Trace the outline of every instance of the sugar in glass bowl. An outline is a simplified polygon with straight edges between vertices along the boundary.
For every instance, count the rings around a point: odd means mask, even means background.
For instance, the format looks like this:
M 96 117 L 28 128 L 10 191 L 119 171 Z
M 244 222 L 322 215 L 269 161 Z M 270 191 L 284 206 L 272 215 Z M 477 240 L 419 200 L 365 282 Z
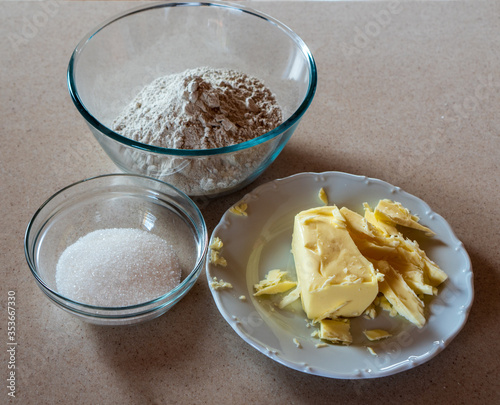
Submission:
M 186 195 L 172 186 L 156 179 L 139 175 L 121 174 L 113 174 L 95 177 L 75 183 L 61 190 L 48 199 L 36 212 L 28 225 L 25 236 L 25 253 L 28 264 L 39 287 L 53 303 L 86 321 L 97 324 L 113 325 L 138 323 L 152 319 L 163 314 L 176 304 L 190 289 L 199 277 L 208 249 L 208 239 L 206 226 L 203 218 L 195 203 Z M 169 244 L 178 257 L 181 270 L 180 285 L 148 301 L 119 307 L 99 306 L 75 300 L 60 293 L 56 281 L 56 267 L 63 252 L 81 238 L 97 230 L 115 230 L 117 229 L 140 230 L 159 237 Z M 118 291 L 101 291 L 100 293 L 113 297 Z M 116 277 L 121 277 L 120 268 L 116 268 Z M 152 281 L 146 280 L 145 285 L 151 285 Z
M 85 36 L 77 46 L 70 60 L 68 70 L 68 88 L 74 103 L 103 149 L 122 171 L 150 176 L 168 182 L 191 196 L 206 196 L 213 197 L 229 193 L 249 184 L 263 172 L 278 155 L 292 135 L 315 95 L 317 80 L 316 65 L 309 49 L 299 36 L 274 18 L 244 6 L 218 2 L 167 2 L 159 4 L 143 6 L 119 15 L 105 22 Z M 156 78 L 198 67 L 232 69 L 260 79 L 274 93 L 283 112 L 283 123 L 276 128 L 256 138 L 239 144 L 214 149 L 169 149 L 141 143 L 125 137 L 112 130 L 114 120 L 142 89 Z

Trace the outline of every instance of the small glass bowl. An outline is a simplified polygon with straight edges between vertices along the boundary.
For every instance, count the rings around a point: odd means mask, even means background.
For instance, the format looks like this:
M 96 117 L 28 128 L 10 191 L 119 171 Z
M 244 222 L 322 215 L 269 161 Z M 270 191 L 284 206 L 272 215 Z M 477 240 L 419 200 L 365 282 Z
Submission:
M 26 259 L 38 285 L 51 301 L 70 313 L 92 323 L 109 325 L 132 324 L 152 319 L 163 314 L 176 304 L 193 286 L 201 272 L 208 248 L 208 239 L 206 226 L 201 213 L 194 202 L 186 195 L 172 186 L 156 179 L 138 175 L 113 174 L 95 177 L 75 183 L 61 190 L 48 199 L 36 212 L 27 227 L 24 243 Z M 153 300 L 135 305 L 120 307 L 103 307 L 77 302 L 62 295 L 58 291 L 55 279 L 56 268 L 59 258 L 66 248 L 87 234 L 96 230 L 110 228 L 129 228 L 138 229 L 152 233 L 164 239 L 173 247 L 179 258 L 182 271 L 181 281 L 178 286 Z
M 164 180 L 192 196 L 215 197 L 232 192 L 251 183 L 274 161 L 290 138 L 312 101 L 317 86 L 317 73 L 314 59 L 309 49 L 299 36 L 276 19 L 245 6 L 214 1 L 210 2 L 171 2 L 142 6 L 111 18 L 87 34 L 76 47 L 69 62 L 67 79 L 69 91 L 74 103 L 103 149 L 117 166 L 124 172 L 141 174 Z M 275 95 L 283 111 L 283 123 L 276 128 L 256 138 L 239 144 L 213 149 L 168 149 L 138 142 L 112 131 L 113 122 L 145 85 L 162 76 L 204 66 L 240 71 L 263 81 Z

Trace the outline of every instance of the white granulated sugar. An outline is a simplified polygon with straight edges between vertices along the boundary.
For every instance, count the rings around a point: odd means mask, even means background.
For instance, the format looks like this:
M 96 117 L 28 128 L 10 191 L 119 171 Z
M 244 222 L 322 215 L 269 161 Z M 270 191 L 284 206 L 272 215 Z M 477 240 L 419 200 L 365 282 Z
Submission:
M 121 228 L 114 228 L 94 231 L 84 236 L 65 249 L 58 261 L 56 269 L 56 283 L 58 292 L 66 297 L 82 303 L 98 306 L 105 306 L 112 307 L 133 305 L 155 299 L 171 290 L 180 283 L 181 275 L 181 268 L 178 257 L 172 247 L 163 239 L 148 232 L 137 229 Z
M 266 133 L 280 125 L 282 121 L 282 111 L 271 91 L 258 79 L 233 70 L 202 67 L 158 78 L 145 87 L 114 121 L 113 129 L 124 136 L 146 144 L 162 147 L 180 149 L 209 149 L 235 145 L 255 138 Z M 166 180 L 191 195 L 202 195 L 216 193 L 236 185 L 254 172 L 273 150 L 275 144 L 271 141 L 252 148 L 225 155 L 191 159 L 179 157 L 163 158 L 152 155 L 145 155 L 140 151 L 124 150 L 138 170 L 148 175 Z

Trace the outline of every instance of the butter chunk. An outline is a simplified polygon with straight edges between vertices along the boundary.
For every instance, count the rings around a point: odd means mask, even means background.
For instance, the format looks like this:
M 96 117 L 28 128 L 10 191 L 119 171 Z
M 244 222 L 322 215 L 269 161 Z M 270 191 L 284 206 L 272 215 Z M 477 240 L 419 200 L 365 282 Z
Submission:
M 279 308 L 282 309 L 287 306 L 298 300 L 300 298 L 301 290 L 300 286 L 296 286 L 296 288 L 294 289 L 283 298 L 279 304 Z
M 386 235 L 398 235 L 399 233 L 396 227 L 392 224 L 385 222 L 381 221 L 380 219 L 376 217 L 374 212 L 368 204 L 364 202 L 364 218 L 373 226 Z
M 390 317 L 394 317 L 398 315 L 398 313 L 396 310 L 386 298 L 382 295 L 379 297 L 374 301 L 379 307 L 388 312 Z
M 209 246 L 210 250 L 209 263 L 216 265 L 219 265 L 224 267 L 227 266 L 227 262 L 225 258 L 221 256 L 220 252 L 223 246 L 223 242 L 222 241 L 219 237 L 215 237 Z
M 223 246 L 223 242 L 222 241 L 219 237 L 215 237 L 212 241 L 210 245 L 209 246 L 210 249 L 215 250 L 221 250 Z
M 325 205 L 328 205 L 328 198 L 326 193 L 323 187 L 319 190 L 318 197 Z
M 323 342 L 324 343 L 316 343 L 315 346 L 317 348 L 324 348 L 329 346 L 328 344 Z
M 367 338 L 371 341 L 376 341 L 387 338 L 392 336 L 390 333 L 384 330 L 380 329 L 374 329 L 370 330 L 367 330 L 363 331 L 363 332 Z
M 287 272 L 276 269 L 268 272 L 265 278 L 258 283 L 254 285 L 255 291 L 254 296 L 258 296 L 266 294 L 277 294 L 285 292 L 292 288 L 296 287 L 297 283 L 285 279 Z
M 234 206 L 229 209 L 230 212 L 236 215 L 241 216 L 248 216 L 247 211 L 246 213 L 247 207 L 248 207 L 246 203 L 241 203 L 239 204 Z
M 424 326 L 426 322 L 424 314 L 424 304 L 404 280 L 402 276 L 398 273 L 385 261 L 379 261 L 375 263 L 378 270 L 384 274 L 384 279 L 379 286 L 381 292 L 397 312 L 402 316 L 420 328 Z
M 419 223 L 419 218 L 416 216 L 411 214 L 410 211 L 399 203 L 386 199 L 380 200 L 374 211 L 375 218 L 379 219 L 380 221 L 388 223 L 392 225 L 395 224 L 411 228 L 422 231 L 429 235 L 435 235 L 433 231 Z
M 424 268 L 425 264 L 416 265 L 408 261 L 402 260 L 399 258 L 393 258 L 388 261 L 395 270 L 402 275 L 407 284 L 418 294 L 434 295 L 437 294 L 437 289 L 431 285 L 427 283 L 427 281 L 424 272 Z
M 363 316 L 367 319 L 375 319 L 377 315 L 377 312 L 374 304 L 373 303 L 364 311 Z
M 354 212 L 344 207 L 340 210 L 346 221 L 348 229 L 356 245 L 364 256 L 370 260 L 385 260 L 400 274 L 415 292 L 430 295 L 437 294 L 436 286 L 443 282 L 448 276 L 437 265 L 428 258 L 424 251 L 420 249 L 417 242 L 408 240 L 395 229 L 383 229 Z M 365 204 L 365 216 L 368 211 Z
M 392 234 L 390 235 L 382 231 L 371 223 L 365 218 L 359 214 L 343 206 L 340 211 L 344 218 L 348 229 L 353 239 L 359 246 L 362 253 L 366 256 L 386 256 L 395 253 L 396 249 L 401 245 L 401 239 Z M 398 231 L 396 235 L 400 235 Z
M 344 219 L 337 206 L 325 206 L 302 211 L 295 216 L 292 243 L 292 251 L 295 263 L 302 304 L 304 310 L 309 318 L 316 321 L 326 318 L 339 317 L 351 317 L 361 315 L 377 296 L 378 290 L 378 284 L 376 272 L 372 264 L 359 251 L 346 228 Z
M 223 279 L 218 280 L 217 277 L 213 277 L 212 281 L 210 282 L 210 286 L 215 290 L 225 289 L 229 289 L 233 288 L 232 284 L 223 280 Z
M 219 251 L 217 250 L 211 250 L 210 252 L 210 256 L 209 261 L 211 264 L 218 265 L 225 267 L 227 266 L 227 262 L 225 258 L 221 256 Z
M 432 286 L 436 287 L 446 280 L 448 277 L 446 273 L 437 266 L 438 265 L 429 259 L 425 252 L 421 249 L 416 241 L 405 240 L 405 243 L 399 251 L 401 255 L 405 256 L 407 261 L 414 264 L 418 267 L 422 268 L 427 282 Z
M 340 343 L 348 345 L 352 343 L 352 337 L 350 331 L 350 323 L 348 319 L 323 319 L 320 323 L 320 331 L 319 336 L 321 339 L 330 341 L 336 343 Z

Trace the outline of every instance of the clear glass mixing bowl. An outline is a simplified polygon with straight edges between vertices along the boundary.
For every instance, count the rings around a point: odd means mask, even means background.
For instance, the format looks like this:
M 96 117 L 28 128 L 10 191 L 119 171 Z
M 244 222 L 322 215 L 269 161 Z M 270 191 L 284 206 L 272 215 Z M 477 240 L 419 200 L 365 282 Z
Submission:
M 68 87 L 74 103 L 102 147 L 118 167 L 125 172 L 141 174 L 157 178 L 172 184 L 191 196 L 217 196 L 234 191 L 250 183 L 265 170 L 278 155 L 292 135 L 314 97 L 317 81 L 316 67 L 312 54 L 301 38 L 283 24 L 271 17 L 244 6 L 218 2 L 169 2 L 137 8 L 112 18 L 90 32 L 77 46 L 70 60 L 68 70 Z M 204 66 L 237 70 L 260 79 L 275 95 L 283 111 L 283 123 L 273 130 L 247 142 L 221 148 L 189 150 L 163 148 L 140 143 L 120 135 L 112 130 L 112 123 L 126 105 L 130 103 L 143 87 L 158 77 Z
M 208 249 L 208 238 L 205 222 L 195 203 L 186 195 L 170 185 L 155 179 L 137 175 L 113 174 L 91 178 L 71 185 L 61 190 L 48 199 L 36 212 L 27 227 L 24 244 L 26 260 L 38 285 L 50 300 L 61 308 L 91 323 L 111 325 L 139 323 L 160 316 L 177 303 L 190 289 L 199 277 Z M 177 287 L 150 301 L 124 307 L 102 307 L 76 301 L 61 294 L 58 290 L 55 276 L 57 264 L 62 253 L 79 239 L 93 231 L 114 228 L 139 229 L 159 236 L 172 246 L 178 257 L 182 269 L 181 282 Z M 120 277 L 120 268 L 116 268 L 116 276 Z M 113 291 L 103 291 L 102 294 L 113 294 Z

